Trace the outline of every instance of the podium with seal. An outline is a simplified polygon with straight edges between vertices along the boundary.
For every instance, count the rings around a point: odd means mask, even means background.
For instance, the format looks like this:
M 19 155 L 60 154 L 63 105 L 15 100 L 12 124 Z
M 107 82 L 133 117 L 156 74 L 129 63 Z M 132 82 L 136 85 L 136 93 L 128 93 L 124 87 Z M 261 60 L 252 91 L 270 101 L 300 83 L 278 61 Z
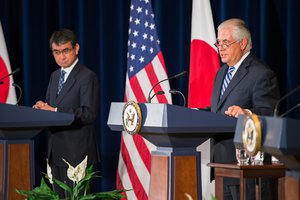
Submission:
M 285 189 L 285 195 L 284 199 L 288 200 L 292 199 L 295 200 L 300 199 L 300 136 L 299 132 L 300 128 L 300 120 L 296 119 L 284 118 L 278 117 L 258 116 L 259 121 L 261 129 L 261 143 L 258 149 L 275 157 L 282 163 L 286 166 Z M 234 142 L 237 147 L 249 146 L 243 138 L 244 132 L 245 122 L 247 122 L 247 116 L 239 116 L 237 123 L 234 139 Z
M 148 141 L 157 146 L 157 150 L 151 153 L 151 175 L 149 199 L 159 199 L 163 200 L 180 199 L 186 199 L 188 194 L 192 199 L 202 199 L 201 182 L 201 153 L 196 151 L 197 146 L 216 134 L 229 133 L 234 133 L 236 123 L 236 119 L 229 117 L 205 111 L 197 110 L 168 104 L 144 103 L 137 104 L 139 108 L 135 111 L 136 105 L 130 101 L 130 105 L 119 102 L 112 102 L 111 105 L 107 123 L 111 130 L 115 131 L 134 130 L 139 126 L 138 120 L 132 115 L 136 116 L 140 108 L 140 125 L 141 127 L 139 132 L 129 132 L 139 134 Z M 124 123 L 130 123 L 136 119 L 136 125 L 124 126 Z M 128 107 L 134 109 L 130 112 Z
M 45 128 L 51 126 L 63 126 L 70 125 L 74 119 L 74 114 L 61 113 L 41 110 L 34 109 L 30 107 L 20 106 L 5 104 L 0 104 L 1 115 L 0 116 L 0 199 L 12 199 L 16 200 L 24 198 L 15 192 L 15 189 L 27 190 L 31 190 L 35 184 L 34 179 L 35 168 L 34 153 L 34 143 L 32 139 L 35 136 Z

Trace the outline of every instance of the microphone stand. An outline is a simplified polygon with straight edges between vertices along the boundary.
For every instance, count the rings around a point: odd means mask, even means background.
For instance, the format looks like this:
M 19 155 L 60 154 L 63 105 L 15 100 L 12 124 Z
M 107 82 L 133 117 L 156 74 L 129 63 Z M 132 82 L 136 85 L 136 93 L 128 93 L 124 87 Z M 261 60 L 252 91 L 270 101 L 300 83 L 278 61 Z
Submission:
M 151 96 L 150 101 L 150 103 L 152 99 L 157 95 L 162 95 L 166 93 L 163 91 L 159 91 L 155 93 Z
M 17 106 L 22 96 L 22 90 L 20 86 L 16 83 L 13 83 L 12 86 L 16 88 L 18 88 L 19 92 L 19 96 L 17 100 L 16 104 Z
M 180 73 L 173 76 L 169 78 L 164 79 L 158 82 L 153 86 L 149 92 L 147 100 L 147 103 L 151 103 L 151 93 L 157 85 L 161 83 L 162 82 L 176 78 L 183 76 L 188 73 L 186 72 L 188 71 L 184 71 Z
M 278 110 L 279 104 L 280 102 L 288 97 L 294 93 L 298 90 L 300 89 L 300 84 L 299 86 L 295 88 L 291 91 L 286 94 L 278 100 L 276 104 L 274 109 L 274 113 L 273 116 L 276 117 L 278 116 Z
M 0 85 L 4 83 L 3 80 L 8 77 L 20 71 L 20 68 L 15 69 L 13 72 L 12 72 L 9 74 L 8 74 L 5 76 L 1 78 L 0 79 Z
M 300 103 L 297 104 L 287 111 L 278 117 L 284 117 L 285 116 L 300 106 Z
M 179 93 L 183 98 L 183 103 L 184 101 L 183 106 L 184 108 L 186 104 L 186 99 L 182 92 L 181 92 L 177 90 L 171 89 L 169 92 L 169 93 L 174 94 L 178 94 Z

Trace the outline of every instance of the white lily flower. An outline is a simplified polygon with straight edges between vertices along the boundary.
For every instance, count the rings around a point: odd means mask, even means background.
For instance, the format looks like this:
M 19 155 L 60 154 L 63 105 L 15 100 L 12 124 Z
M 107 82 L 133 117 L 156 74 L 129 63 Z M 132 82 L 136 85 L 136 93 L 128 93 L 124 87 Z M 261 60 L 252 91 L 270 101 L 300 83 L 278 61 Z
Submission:
M 75 167 L 71 166 L 64 158 L 63 160 L 67 165 L 68 163 L 69 168 L 67 170 L 67 174 L 68 178 L 74 182 L 74 183 L 79 184 L 77 183 L 85 177 L 85 173 L 87 165 L 87 155 L 84 160 L 74 168 Z
M 46 158 L 47 164 L 47 176 L 49 177 L 49 181 L 52 185 L 53 183 L 52 177 L 53 179 L 51 168 L 49 164 L 48 158 L 47 160 Z
M 190 194 L 186 193 L 183 194 L 187 197 L 188 200 L 193 200 L 192 196 Z

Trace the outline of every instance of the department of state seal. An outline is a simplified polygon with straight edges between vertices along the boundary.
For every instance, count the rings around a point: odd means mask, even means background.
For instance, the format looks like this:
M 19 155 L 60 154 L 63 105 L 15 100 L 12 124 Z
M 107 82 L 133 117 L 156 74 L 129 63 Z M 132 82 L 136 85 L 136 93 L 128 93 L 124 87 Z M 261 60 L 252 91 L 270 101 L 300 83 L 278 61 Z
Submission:
M 261 123 L 257 115 L 255 114 L 250 115 L 252 116 L 248 116 L 245 118 L 244 125 L 244 129 L 242 135 L 243 141 L 243 145 L 249 155 L 252 156 L 257 154 L 257 152 L 261 150 Z
M 129 134 L 134 135 L 135 133 L 139 133 L 139 132 L 141 128 L 142 121 L 142 117 L 141 110 L 139 106 L 136 102 L 132 101 L 128 101 L 124 106 L 123 109 L 122 118 L 124 130 Z

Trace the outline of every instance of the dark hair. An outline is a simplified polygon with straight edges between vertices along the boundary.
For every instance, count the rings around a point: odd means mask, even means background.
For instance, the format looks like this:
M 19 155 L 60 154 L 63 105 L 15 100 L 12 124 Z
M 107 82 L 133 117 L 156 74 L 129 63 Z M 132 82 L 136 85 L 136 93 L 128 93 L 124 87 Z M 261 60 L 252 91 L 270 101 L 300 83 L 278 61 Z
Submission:
M 60 44 L 64 44 L 68 42 L 71 42 L 73 48 L 77 43 L 77 38 L 74 32 L 68 29 L 66 29 L 62 28 L 64 29 L 59 29 L 59 30 L 54 32 L 51 36 L 50 40 L 49 41 L 50 49 L 52 49 L 52 44 L 54 43 L 58 45 Z

